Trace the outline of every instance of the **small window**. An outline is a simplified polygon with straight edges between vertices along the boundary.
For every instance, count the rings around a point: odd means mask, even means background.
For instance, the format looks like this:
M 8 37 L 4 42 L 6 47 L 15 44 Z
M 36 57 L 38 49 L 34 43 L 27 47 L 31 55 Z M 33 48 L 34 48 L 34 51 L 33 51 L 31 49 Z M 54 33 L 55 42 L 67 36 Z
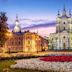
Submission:
M 19 40 L 19 44 L 22 44 L 20 42 Z
M 30 40 L 28 40 L 28 44 L 30 44 Z
M 58 39 L 57 37 L 56 40 Z
M 19 41 L 21 38 L 22 37 L 19 37 Z
M 64 23 L 65 25 L 65 22 Z
M 65 35 L 63 38 L 65 39 Z
M 59 23 L 60 25 L 60 20 Z
M 0 46 L 1 47 L 3 47 L 2 43 Z
M 14 44 L 12 41 L 12 46 Z
M 52 39 L 53 41 L 53 38 Z

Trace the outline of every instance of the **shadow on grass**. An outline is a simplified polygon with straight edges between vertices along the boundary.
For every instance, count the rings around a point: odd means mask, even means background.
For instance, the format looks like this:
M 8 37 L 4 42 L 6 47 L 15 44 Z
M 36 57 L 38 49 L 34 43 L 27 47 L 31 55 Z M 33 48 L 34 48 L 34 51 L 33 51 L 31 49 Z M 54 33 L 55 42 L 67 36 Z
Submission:
M 58 71 L 50 70 L 44 71 L 38 70 L 26 69 L 21 69 L 15 68 L 17 69 L 11 69 L 11 71 L 9 72 L 60 72 Z

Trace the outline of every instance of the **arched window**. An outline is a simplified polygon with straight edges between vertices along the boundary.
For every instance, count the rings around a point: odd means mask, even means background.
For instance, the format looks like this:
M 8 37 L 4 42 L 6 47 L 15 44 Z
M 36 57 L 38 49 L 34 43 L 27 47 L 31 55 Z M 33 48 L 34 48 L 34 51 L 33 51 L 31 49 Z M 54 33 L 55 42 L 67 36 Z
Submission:
M 64 29 L 65 31 L 65 26 Z
M 30 40 L 28 40 L 28 44 L 30 44 Z
M 66 45 L 67 44 L 63 43 L 63 48 L 66 49 Z
M 63 38 L 65 39 L 65 35 Z
M 12 42 L 12 46 L 14 43 L 15 42 Z
M 53 37 L 52 40 L 53 42 Z
M 56 36 L 56 41 L 58 39 Z
M 19 46 L 21 44 L 19 40 Z
M 65 22 L 64 23 L 65 25 Z
M 60 25 L 60 20 L 59 23 Z

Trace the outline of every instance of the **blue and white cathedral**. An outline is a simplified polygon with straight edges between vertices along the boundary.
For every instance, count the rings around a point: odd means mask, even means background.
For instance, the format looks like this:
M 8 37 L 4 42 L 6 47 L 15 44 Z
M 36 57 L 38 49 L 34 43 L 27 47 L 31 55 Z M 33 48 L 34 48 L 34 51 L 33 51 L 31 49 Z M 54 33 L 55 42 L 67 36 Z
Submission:
M 50 33 L 49 40 L 49 49 L 52 50 L 72 50 L 72 21 L 71 12 L 70 10 L 68 14 L 66 10 L 65 8 L 65 6 L 62 12 L 62 14 L 60 14 L 59 10 L 58 13 L 56 20 L 56 32 L 51 34 Z

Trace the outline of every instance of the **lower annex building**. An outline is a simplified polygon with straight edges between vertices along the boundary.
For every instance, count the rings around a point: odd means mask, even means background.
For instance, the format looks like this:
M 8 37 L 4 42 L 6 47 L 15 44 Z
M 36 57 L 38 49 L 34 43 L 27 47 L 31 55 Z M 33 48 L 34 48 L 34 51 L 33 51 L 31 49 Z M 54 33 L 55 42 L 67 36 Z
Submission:
M 21 29 L 19 23 L 18 17 L 16 17 L 16 21 L 15 22 L 16 24 L 13 31 L 11 32 L 11 36 L 9 37 L 5 44 L 5 46 L 3 50 L 5 51 L 3 52 L 38 52 L 47 51 L 48 49 L 48 40 L 45 39 L 36 33 L 28 31 L 22 32 L 21 33 Z

